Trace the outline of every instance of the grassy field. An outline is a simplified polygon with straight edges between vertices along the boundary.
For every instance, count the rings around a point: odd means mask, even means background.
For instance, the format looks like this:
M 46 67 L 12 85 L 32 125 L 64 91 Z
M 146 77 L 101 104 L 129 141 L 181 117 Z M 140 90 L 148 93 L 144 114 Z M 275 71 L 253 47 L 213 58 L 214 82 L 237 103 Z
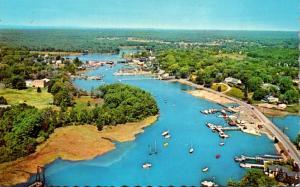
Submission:
M 2 96 L 7 100 L 9 104 L 13 105 L 14 104 L 25 103 L 29 105 L 34 106 L 40 109 L 45 108 L 51 106 L 51 104 L 53 101 L 53 96 L 49 93 L 48 93 L 46 88 L 42 89 L 42 91 L 41 93 L 37 93 L 36 88 L 30 88 L 23 90 L 19 90 L 6 88 L 2 89 L 1 87 L 0 92 L 0 96 Z
M 244 94 L 242 90 L 238 88 L 234 87 L 232 87 L 230 91 L 226 92 L 226 96 L 227 95 L 241 99 L 245 98 L 244 97 Z
M 103 103 L 103 99 L 99 98 L 100 99 L 94 99 L 89 96 L 82 96 L 79 98 L 74 98 L 74 100 L 76 104 L 75 103 L 75 108 L 80 109 L 85 108 L 89 105 L 87 104 L 90 103 L 90 107 L 88 108 L 92 108 L 95 107 L 96 103 L 98 105 L 102 105 Z
M 228 88 L 228 86 L 224 84 L 214 83 L 213 84 L 211 87 L 211 89 L 215 90 L 216 92 L 218 90 L 218 86 L 221 86 L 221 92 L 223 92 L 227 90 Z

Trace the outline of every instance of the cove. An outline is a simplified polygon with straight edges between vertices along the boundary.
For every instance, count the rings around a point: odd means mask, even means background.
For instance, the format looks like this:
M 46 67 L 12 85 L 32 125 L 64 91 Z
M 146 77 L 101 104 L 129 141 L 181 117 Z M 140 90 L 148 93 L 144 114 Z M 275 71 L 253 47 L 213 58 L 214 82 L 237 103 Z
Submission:
M 204 124 L 208 122 L 225 125 L 225 120 L 216 116 L 218 115 L 203 115 L 199 111 L 209 108 L 222 108 L 218 104 L 202 99 L 194 97 L 185 91 L 193 88 L 177 83 L 172 83 L 159 80 L 130 80 L 122 81 L 122 78 L 133 78 L 129 76 L 125 77 L 114 76 L 113 73 L 125 65 L 119 64 L 111 68 L 106 66 L 87 72 L 88 75 L 104 75 L 103 80 L 74 80 L 74 84 L 81 89 L 88 90 L 107 83 L 121 82 L 139 87 L 151 93 L 155 98 L 158 104 L 160 111 L 160 115 L 157 121 L 151 126 L 145 129 L 144 133 L 138 135 L 134 141 L 123 143 L 116 143 L 117 147 L 116 149 L 104 155 L 99 156 L 91 160 L 78 161 L 74 162 L 58 159 L 52 163 L 46 166 L 46 182 L 48 186 L 76 186 L 98 186 L 96 185 L 119 186 L 126 185 L 131 186 L 140 185 L 165 186 L 170 185 L 179 186 L 184 185 L 193 186 L 199 186 L 200 182 L 205 179 L 210 179 L 221 185 L 225 185 L 229 179 L 240 179 L 246 171 L 233 161 L 234 156 L 244 154 L 248 155 L 271 154 L 275 154 L 276 152 L 272 141 L 265 136 L 255 136 L 246 134 L 239 132 L 229 132 L 230 138 L 225 140 L 225 146 L 219 147 L 220 140 L 219 136 L 211 132 Z M 121 59 L 120 55 L 112 55 L 91 54 L 78 57 L 82 60 L 100 60 Z M 163 144 L 167 141 L 160 134 L 165 130 L 169 130 L 172 137 L 168 140 L 169 146 L 164 148 Z M 148 145 L 153 145 L 156 140 L 158 154 L 154 155 L 149 155 Z M 152 162 L 152 168 L 148 170 L 142 169 L 143 162 Z M 189 155 L 188 151 L 191 144 L 194 146 L 194 153 Z M 208 167 L 209 171 L 205 173 L 201 172 L 203 167 Z M 214 158 L 218 154 L 222 156 L 218 159 Z
M 299 133 L 300 135 L 300 116 L 298 115 L 286 115 L 288 116 L 278 117 L 269 117 L 273 123 L 289 137 L 291 141 L 295 141 L 296 138 Z

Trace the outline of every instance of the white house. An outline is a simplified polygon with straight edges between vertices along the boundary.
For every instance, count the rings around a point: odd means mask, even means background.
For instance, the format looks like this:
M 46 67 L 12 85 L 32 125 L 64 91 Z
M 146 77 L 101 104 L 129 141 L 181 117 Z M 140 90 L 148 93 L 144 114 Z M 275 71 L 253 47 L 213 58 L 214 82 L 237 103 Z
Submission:
M 227 79 L 226 77 L 224 81 L 228 84 L 230 84 L 237 85 L 242 84 L 241 80 L 230 77 L 227 77 Z
M 26 87 L 32 87 L 32 80 L 25 80 Z
M 275 103 L 279 102 L 279 99 L 271 95 L 266 97 L 266 101 L 270 103 Z

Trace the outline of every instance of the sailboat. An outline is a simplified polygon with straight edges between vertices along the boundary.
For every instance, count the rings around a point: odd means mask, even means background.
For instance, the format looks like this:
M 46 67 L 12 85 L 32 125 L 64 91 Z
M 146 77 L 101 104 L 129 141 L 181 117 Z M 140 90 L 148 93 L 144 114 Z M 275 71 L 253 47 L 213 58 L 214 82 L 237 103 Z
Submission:
M 149 155 L 156 154 L 157 154 L 157 146 L 156 141 L 155 139 L 154 148 L 153 150 L 151 145 L 148 145 L 149 149 Z
M 219 146 L 224 146 L 225 144 L 226 143 L 222 140 L 223 141 L 219 143 Z

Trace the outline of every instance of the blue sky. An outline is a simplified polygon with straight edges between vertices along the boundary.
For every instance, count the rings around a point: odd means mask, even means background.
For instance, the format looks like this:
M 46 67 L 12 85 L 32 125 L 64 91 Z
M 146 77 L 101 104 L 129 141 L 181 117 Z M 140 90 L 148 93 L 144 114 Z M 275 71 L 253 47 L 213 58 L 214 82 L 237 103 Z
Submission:
M 0 0 L 0 26 L 4 27 L 15 26 L 45 26 L 68 27 L 114 28 L 151 28 L 174 29 L 214 29 L 245 30 L 299 30 L 300 4 L 300 0 Z

